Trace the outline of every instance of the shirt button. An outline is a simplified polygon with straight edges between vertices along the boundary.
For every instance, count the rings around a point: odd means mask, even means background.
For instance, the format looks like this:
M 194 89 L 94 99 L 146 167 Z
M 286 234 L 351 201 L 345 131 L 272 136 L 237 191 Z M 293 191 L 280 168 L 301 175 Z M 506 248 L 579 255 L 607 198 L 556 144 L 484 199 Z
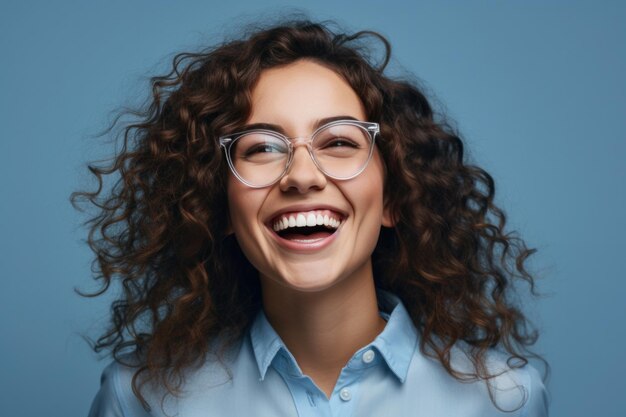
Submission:
M 344 401 L 349 401 L 351 398 L 351 394 L 349 389 L 345 388 L 343 388 L 340 392 L 340 398 Z
M 370 363 L 374 360 L 375 354 L 376 353 L 372 350 L 368 350 L 363 354 L 362 359 L 364 363 Z

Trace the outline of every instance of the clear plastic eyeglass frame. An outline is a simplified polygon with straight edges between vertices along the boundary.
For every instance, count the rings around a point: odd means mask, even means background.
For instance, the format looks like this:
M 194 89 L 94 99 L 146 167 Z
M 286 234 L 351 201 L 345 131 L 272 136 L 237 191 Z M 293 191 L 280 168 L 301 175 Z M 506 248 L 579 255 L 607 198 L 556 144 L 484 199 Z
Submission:
M 224 148 L 225 153 L 230 170 L 240 182 L 252 188 L 262 188 L 270 186 L 281 180 L 289 170 L 293 161 L 294 150 L 296 146 L 302 145 L 306 145 L 309 154 L 318 170 L 328 177 L 338 180 L 348 180 L 354 178 L 364 171 L 368 164 L 373 154 L 376 136 L 380 133 L 380 128 L 378 123 L 353 120 L 337 120 L 321 126 L 314 131 L 310 136 L 296 137 L 288 137 L 276 131 L 261 129 L 256 129 L 243 131 L 220 137 L 219 142 L 220 146 Z M 340 177 L 332 175 L 323 169 L 316 157 L 311 144 L 315 139 L 318 133 L 337 125 L 349 125 L 356 126 L 367 132 L 370 142 L 369 152 L 367 158 L 361 167 L 354 173 L 345 177 Z M 238 139 L 251 133 L 260 133 L 272 136 L 283 141 L 286 145 L 288 149 L 288 154 L 287 161 L 283 170 L 277 178 L 265 184 L 257 185 L 245 180 L 236 170 L 231 157 L 231 148 Z

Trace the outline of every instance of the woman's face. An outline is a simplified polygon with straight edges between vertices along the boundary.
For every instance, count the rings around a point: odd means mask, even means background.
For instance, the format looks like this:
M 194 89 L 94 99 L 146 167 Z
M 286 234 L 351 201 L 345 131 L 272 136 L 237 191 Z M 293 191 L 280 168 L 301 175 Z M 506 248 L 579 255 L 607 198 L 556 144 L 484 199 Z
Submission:
M 390 220 L 383 206 L 383 168 L 380 156 L 376 149 L 365 170 L 355 178 L 348 180 L 337 180 L 327 177 L 317 169 L 305 146 L 296 146 L 291 168 L 279 182 L 264 188 L 249 188 L 230 174 L 228 184 L 228 199 L 231 226 L 245 255 L 257 269 L 263 286 L 277 284 L 299 291 L 322 291 L 348 279 L 372 279 L 371 255 L 376 245 L 381 225 L 390 226 Z M 280 126 L 287 137 L 309 137 L 316 128 L 320 120 L 345 115 L 365 122 L 364 108 L 359 98 L 349 85 L 335 72 L 311 61 L 301 60 L 287 66 L 264 70 L 251 93 L 252 109 L 248 124 L 262 123 Z M 274 232 L 273 225 L 279 220 L 293 217 L 296 221 L 299 215 L 307 218 L 327 215 L 341 223 L 335 232 L 320 232 L 310 235 L 291 228 L 292 233 Z

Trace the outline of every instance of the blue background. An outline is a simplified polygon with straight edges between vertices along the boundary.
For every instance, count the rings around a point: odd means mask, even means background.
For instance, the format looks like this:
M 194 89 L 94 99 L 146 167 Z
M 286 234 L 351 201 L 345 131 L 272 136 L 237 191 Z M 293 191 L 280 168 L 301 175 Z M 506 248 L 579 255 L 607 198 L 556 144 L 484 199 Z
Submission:
M 543 333 L 537 348 L 551 363 L 552 416 L 626 416 L 625 350 L 626 316 L 624 260 L 626 152 L 626 7 L 623 2 L 468 1 L 407 4 L 396 0 L 335 2 L 320 0 L 306 9 L 312 18 L 335 19 L 348 30 L 375 29 L 388 37 L 394 46 L 393 72 L 412 71 L 422 80 L 464 135 L 472 158 L 496 177 L 497 200 L 508 212 L 511 223 L 539 251 L 533 261 L 543 298 L 526 304 Z M 194 49 L 220 40 L 223 33 L 235 33 L 241 22 L 273 17 L 295 3 L 277 1 L 259 2 L 162 1 L 152 0 L 93 2 L 4 0 L 0 8 L 0 286 L 0 403 L 5 416 L 85 416 L 105 362 L 97 360 L 79 335 L 97 333 L 107 315 L 110 296 L 87 300 L 74 294 L 73 288 L 93 289 L 82 219 L 67 202 L 70 192 L 91 185 L 84 164 L 108 153 L 112 148 L 92 136 L 106 126 L 114 109 L 123 104 L 138 104 L 147 94 L 147 75 L 164 72 L 174 52 Z

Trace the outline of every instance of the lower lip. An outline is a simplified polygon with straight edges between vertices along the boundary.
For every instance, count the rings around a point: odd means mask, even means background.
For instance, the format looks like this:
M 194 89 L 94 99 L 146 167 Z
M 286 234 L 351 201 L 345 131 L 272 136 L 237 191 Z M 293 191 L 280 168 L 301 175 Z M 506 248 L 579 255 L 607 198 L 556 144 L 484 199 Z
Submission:
M 284 239 L 273 230 L 268 228 L 275 241 L 282 247 L 290 250 L 306 252 L 320 250 L 331 244 L 336 238 L 341 227 L 341 224 L 337 230 L 327 237 L 308 240 L 292 240 Z

